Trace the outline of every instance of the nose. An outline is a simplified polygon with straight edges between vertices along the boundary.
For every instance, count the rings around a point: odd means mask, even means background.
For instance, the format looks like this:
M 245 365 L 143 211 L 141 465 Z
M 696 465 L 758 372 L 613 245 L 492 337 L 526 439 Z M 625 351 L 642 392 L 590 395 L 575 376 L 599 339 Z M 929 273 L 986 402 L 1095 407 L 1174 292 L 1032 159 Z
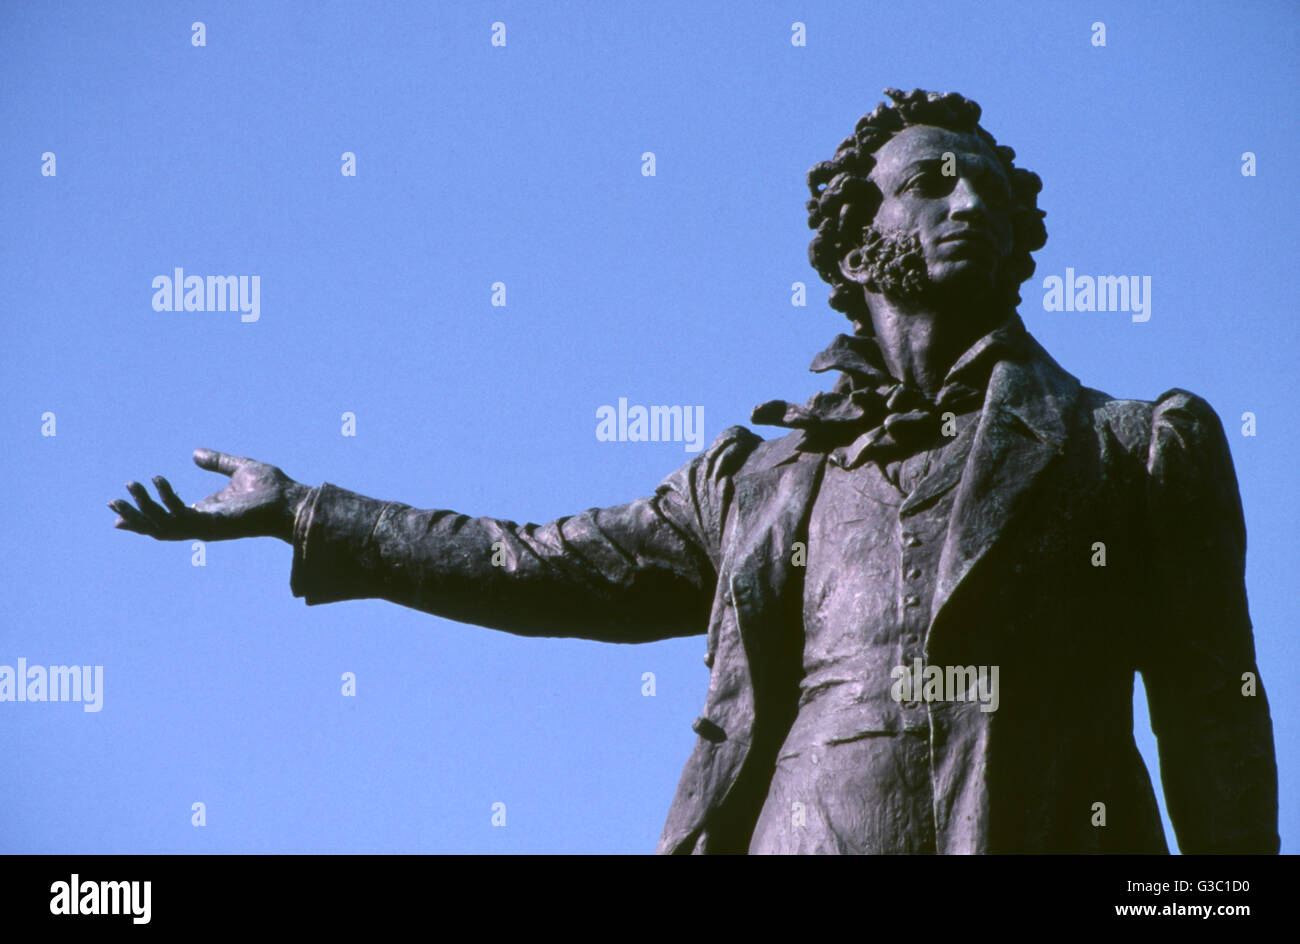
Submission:
M 950 206 L 949 215 L 952 220 L 987 223 L 989 218 L 988 206 L 968 177 L 961 175 L 957 180 L 950 194 L 949 202 Z

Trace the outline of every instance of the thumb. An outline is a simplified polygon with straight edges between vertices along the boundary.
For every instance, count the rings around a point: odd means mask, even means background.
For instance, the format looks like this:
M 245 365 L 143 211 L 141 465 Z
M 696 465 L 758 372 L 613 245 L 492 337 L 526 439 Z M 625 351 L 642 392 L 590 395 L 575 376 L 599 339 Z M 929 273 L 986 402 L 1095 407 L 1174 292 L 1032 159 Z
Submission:
M 230 476 L 234 474 L 242 463 L 248 460 L 213 450 L 202 448 L 194 450 L 193 460 L 198 466 L 206 470 L 216 472 Z

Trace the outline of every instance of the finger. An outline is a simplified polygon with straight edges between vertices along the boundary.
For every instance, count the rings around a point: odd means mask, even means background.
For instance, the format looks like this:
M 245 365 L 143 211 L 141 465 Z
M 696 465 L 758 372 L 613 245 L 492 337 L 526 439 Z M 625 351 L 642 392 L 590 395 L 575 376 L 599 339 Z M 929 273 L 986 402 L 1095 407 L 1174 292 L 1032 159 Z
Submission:
M 233 475 L 242 463 L 249 461 L 247 459 L 204 448 L 194 450 L 193 460 L 198 466 L 207 470 L 221 473 L 227 475 Z
M 163 476 L 154 476 L 153 482 L 164 504 L 172 514 L 179 516 L 190 510 L 179 498 L 170 484 Z
M 135 500 L 141 512 L 158 526 L 165 526 L 167 522 L 167 512 L 152 499 L 143 485 L 137 482 L 128 482 L 125 487 Z
M 157 530 L 156 526 L 139 512 L 128 502 L 122 499 L 116 499 L 108 503 L 108 507 L 119 515 L 120 525 L 115 523 L 115 527 L 148 535 L 154 535 Z

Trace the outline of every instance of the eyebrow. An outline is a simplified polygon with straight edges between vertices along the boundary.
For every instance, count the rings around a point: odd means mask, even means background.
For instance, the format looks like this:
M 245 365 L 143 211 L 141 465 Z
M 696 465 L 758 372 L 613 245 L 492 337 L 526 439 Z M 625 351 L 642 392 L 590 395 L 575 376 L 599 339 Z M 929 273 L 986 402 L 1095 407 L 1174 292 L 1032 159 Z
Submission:
M 909 180 L 914 171 L 923 170 L 930 170 L 942 165 L 942 158 L 925 158 L 911 161 L 896 172 L 897 184 L 890 190 L 895 193 Z
M 926 158 L 912 161 L 905 165 L 898 173 L 905 174 L 910 172 L 914 169 L 927 169 L 942 164 L 942 158 Z

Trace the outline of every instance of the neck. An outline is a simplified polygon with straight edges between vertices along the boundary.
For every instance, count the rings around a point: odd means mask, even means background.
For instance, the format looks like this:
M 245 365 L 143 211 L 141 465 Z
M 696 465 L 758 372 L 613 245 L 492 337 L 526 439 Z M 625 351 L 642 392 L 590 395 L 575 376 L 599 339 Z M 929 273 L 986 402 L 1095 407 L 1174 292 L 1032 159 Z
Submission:
M 951 366 L 975 341 L 993 327 L 995 319 L 988 316 L 970 317 L 971 312 L 937 311 L 873 294 L 868 297 L 871 320 L 876 340 L 886 367 L 894 377 L 919 389 L 931 399 L 937 395 Z

